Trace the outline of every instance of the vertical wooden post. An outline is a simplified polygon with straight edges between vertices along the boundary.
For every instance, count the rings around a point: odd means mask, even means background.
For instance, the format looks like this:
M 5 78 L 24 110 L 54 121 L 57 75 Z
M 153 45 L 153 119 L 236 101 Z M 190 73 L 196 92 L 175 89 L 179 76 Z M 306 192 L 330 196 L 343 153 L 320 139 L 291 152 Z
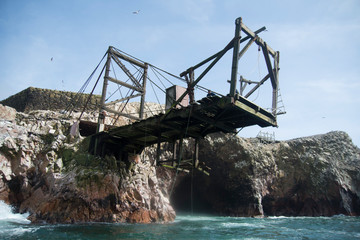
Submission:
M 274 70 L 273 68 L 275 82 L 275 86 L 273 86 L 273 91 L 272 108 L 272 112 L 275 117 L 276 117 L 277 108 L 278 98 L 278 88 L 279 82 L 278 78 L 279 74 L 278 72 L 279 68 L 279 51 L 277 51 L 274 57 Z
M 143 91 L 141 95 L 140 110 L 139 114 L 139 118 L 142 119 L 144 118 L 144 107 L 145 101 L 146 89 L 147 73 L 148 69 L 148 65 L 146 62 L 145 64 L 143 76 L 143 82 L 142 91 Z
M 182 135 L 179 141 L 179 153 L 177 157 L 178 158 L 177 165 L 176 167 L 178 168 L 182 159 L 183 143 L 183 135 Z
M 173 143 L 173 155 L 172 162 L 172 166 L 175 167 L 176 163 L 177 155 L 177 151 L 176 153 L 177 149 L 177 143 L 176 139 Z
M 236 26 L 235 31 L 234 44 L 233 51 L 232 70 L 231 74 L 230 91 L 229 95 L 232 97 L 234 97 L 236 92 L 236 86 L 237 78 L 238 66 L 239 54 L 240 44 L 241 32 L 242 18 L 237 18 L 235 22 Z
M 104 110 L 106 95 L 108 83 L 108 79 L 110 70 L 111 52 L 111 47 L 109 47 L 108 51 L 107 55 L 108 53 L 106 64 L 106 66 L 104 78 L 102 93 L 100 104 L 98 120 L 97 132 L 102 132 L 104 129 L 105 119 Z
M 193 104 L 195 102 L 194 97 L 194 87 L 192 85 L 194 81 L 194 70 L 192 69 L 190 69 L 189 76 L 188 89 L 190 101 L 189 100 L 190 104 Z
M 195 142 L 194 154 L 193 161 L 193 168 L 197 168 L 199 163 L 198 154 L 199 156 L 199 139 L 197 138 L 196 137 Z

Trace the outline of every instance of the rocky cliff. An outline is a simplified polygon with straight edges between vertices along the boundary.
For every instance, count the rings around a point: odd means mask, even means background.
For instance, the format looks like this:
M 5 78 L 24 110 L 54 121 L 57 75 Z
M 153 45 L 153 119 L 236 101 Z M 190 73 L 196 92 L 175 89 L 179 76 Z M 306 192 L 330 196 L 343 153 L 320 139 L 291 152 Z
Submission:
M 0 105 L 1 110 L 0 129 L 0 199 L 15 206 L 19 212 L 29 212 L 31 221 L 36 222 L 43 221 L 51 223 L 93 222 L 97 221 L 114 222 L 139 222 L 144 223 L 174 221 L 175 213 L 169 202 L 166 192 L 160 187 L 155 168 L 152 161 L 144 156 L 134 156 L 126 163 L 117 161 L 111 157 L 101 159 L 87 154 L 87 141 L 80 136 L 70 136 L 69 132 L 71 125 L 78 116 L 74 115 L 70 116 L 51 111 L 33 111 L 28 114 L 22 113 L 16 113 L 14 109 Z M 90 115 L 85 115 L 85 118 L 95 118 Z
M 217 134 L 206 137 L 200 144 L 199 158 L 212 168 L 210 178 L 200 173 L 196 173 L 192 181 L 193 189 L 192 199 L 194 211 L 200 211 L 224 215 L 237 216 L 260 216 L 269 215 L 302 216 L 328 216 L 340 214 L 351 215 L 360 215 L 360 149 L 354 145 L 348 135 L 343 132 L 331 132 L 326 134 L 273 143 L 264 143 L 257 139 L 246 139 L 231 135 Z M 189 211 L 191 199 L 190 184 L 190 176 L 182 178 L 172 199 L 175 208 Z
M 111 156 L 101 159 L 86 153 L 87 140 L 80 136 L 70 136 L 70 127 L 81 113 L 74 113 L 70 116 L 59 112 L 38 110 L 25 113 L 17 112 L 11 108 L 0 105 L 0 199 L 12 204 L 20 212 L 29 212 L 32 222 L 46 221 L 52 223 L 63 223 L 97 221 L 118 222 L 166 222 L 174 220 L 175 214 L 173 207 L 178 210 L 189 211 L 192 207 L 194 211 L 234 216 L 258 216 L 275 215 L 298 216 L 328 216 L 337 214 L 360 215 L 360 151 L 352 142 L 348 135 L 342 132 L 332 132 L 327 134 L 273 143 L 264 143 L 257 139 L 245 139 L 232 135 L 216 134 L 210 135 L 201 140 L 199 159 L 211 168 L 210 177 L 196 171 L 192 174 L 179 173 L 175 179 L 175 171 L 154 166 L 155 148 L 147 148 L 141 156 L 132 156 L 128 162 L 120 162 Z M 192 139 L 185 143 L 184 159 L 191 158 L 193 149 Z M 172 156 L 164 143 L 161 157 L 164 161 Z M 96 115 L 87 112 L 82 119 L 96 121 Z

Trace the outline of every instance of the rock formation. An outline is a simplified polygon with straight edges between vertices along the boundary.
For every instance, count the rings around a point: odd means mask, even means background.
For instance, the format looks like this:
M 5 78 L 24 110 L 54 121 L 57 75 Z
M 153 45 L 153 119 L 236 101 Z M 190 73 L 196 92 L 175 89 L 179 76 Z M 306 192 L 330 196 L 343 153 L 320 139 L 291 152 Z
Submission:
M 199 159 L 212 168 L 210 178 L 200 173 L 196 173 L 193 182 L 193 210 L 223 215 L 238 216 L 262 216 L 266 215 L 305 216 L 330 216 L 340 214 L 360 216 L 360 149 L 354 145 L 348 135 L 343 132 L 331 132 L 326 134 L 273 143 L 265 143 L 257 139 L 246 139 L 231 135 L 217 134 L 206 137 L 200 144 Z M 181 179 L 171 199 L 176 209 L 190 210 L 190 176 Z M 177 201 L 181 197 L 181 202 Z
M 79 110 L 83 108 L 88 99 L 89 95 L 87 94 L 78 94 L 75 92 L 60 91 L 54 90 L 30 87 L 16 94 L 11 96 L 4 100 L 0 101 L 0 104 L 6 105 L 16 109 L 18 111 L 27 113 L 33 110 L 61 110 L 69 108 Z M 101 96 L 97 95 L 93 95 L 90 99 L 88 103 L 88 109 L 96 109 L 99 104 Z
M 86 151 L 86 142 L 80 137 L 72 137 L 69 133 L 70 127 L 77 115 L 69 117 L 64 114 L 50 111 L 33 111 L 28 114 L 20 113 L 14 114 L 16 110 L 1 106 L 3 116 L 11 116 L 6 119 L 0 119 L 0 199 L 15 206 L 19 212 L 29 212 L 31 221 L 36 222 L 43 221 L 51 223 L 93 222 L 97 221 L 114 222 L 139 222 L 144 223 L 174 221 L 175 213 L 169 202 L 166 191 L 160 188 L 153 162 L 144 157 L 135 156 L 129 163 L 119 162 L 110 157 L 102 159 L 89 155 Z
M 65 114 L 60 111 L 36 110 L 36 106 L 30 104 L 23 106 L 26 113 L 18 112 L 14 109 L 0 104 L 0 199 L 16 207 L 18 212 L 29 212 L 32 222 L 64 223 L 98 221 L 115 222 L 168 222 L 174 220 L 175 214 L 173 206 L 180 211 L 189 211 L 192 207 L 194 211 L 230 216 L 259 216 L 274 215 L 297 216 L 329 216 L 338 214 L 353 215 L 360 215 L 360 149 L 354 145 L 348 135 L 343 132 L 331 132 L 326 134 L 272 143 L 263 142 L 258 139 L 247 139 L 219 133 L 207 136 L 200 141 L 199 159 L 211 168 L 210 177 L 198 171 L 188 174 L 153 165 L 157 150 L 152 147 L 146 148 L 141 156 L 131 156 L 127 162 L 118 161 L 112 156 L 108 156 L 103 159 L 87 154 L 88 140 L 79 135 L 70 136 L 70 127 L 79 118 L 80 112 Z M 193 149 L 193 139 L 184 141 L 184 159 L 192 159 Z M 172 158 L 169 145 L 162 144 L 161 160 L 167 160 Z M 162 111 L 162 106 L 146 103 L 152 111 L 147 112 L 147 117 Z M 95 111 L 82 114 L 82 120 L 96 122 L 97 118 Z M 126 111 L 137 114 L 138 104 L 129 104 Z M 130 123 L 121 117 L 115 124 L 120 125 Z M 110 115 L 106 124 L 114 124 Z

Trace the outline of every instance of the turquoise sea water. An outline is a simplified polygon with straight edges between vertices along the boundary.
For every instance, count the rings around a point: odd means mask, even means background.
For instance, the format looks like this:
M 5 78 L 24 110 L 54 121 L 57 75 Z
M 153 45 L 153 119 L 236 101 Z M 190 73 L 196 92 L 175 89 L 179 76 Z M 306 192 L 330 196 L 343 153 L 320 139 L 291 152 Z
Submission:
M 83 239 L 224 239 L 331 239 L 360 239 L 360 217 L 354 217 L 339 216 L 331 217 L 270 217 L 261 219 L 253 218 L 245 218 L 202 216 L 181 215 L 176 218 L 175 222 L 167 224 L 119 224 L 101 223 L 79 224 L 66 225 L 30 224 L 25 215 L 16 214 L 12 214 L 9 209 L 2 202 L 0 205 L 0 239 Z

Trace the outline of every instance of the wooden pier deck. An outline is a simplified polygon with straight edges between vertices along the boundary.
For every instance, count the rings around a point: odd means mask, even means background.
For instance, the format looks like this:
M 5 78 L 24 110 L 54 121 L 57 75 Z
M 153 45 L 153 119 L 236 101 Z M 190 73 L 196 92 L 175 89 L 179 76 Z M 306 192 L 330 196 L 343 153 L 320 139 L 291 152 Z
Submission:
M 258 125 L 262 127 L 277 126 L 276 117 L 271 113 L 248 100 L 240 96 L 232 97 L 225 97 L 214 96 L 201 99 L 195 103 L 183 108 L 173 109 L 166 114 L 161 114 L 136 122 L 132 124 L 110 129 L 110 130 L 93 135 L 90 146 L 92 153 L 99 155 L 113 154 L 117 155 L 126 152 L 132 154 L 140 154 L 145 147 L 158 143 L 165 142 L 174 142 L 179 139 L 191 137 L 197 139 L 205 136 L 208 134 L 217 132 L 232 133 L 236 133 L 236 129 L 254 125 Z

